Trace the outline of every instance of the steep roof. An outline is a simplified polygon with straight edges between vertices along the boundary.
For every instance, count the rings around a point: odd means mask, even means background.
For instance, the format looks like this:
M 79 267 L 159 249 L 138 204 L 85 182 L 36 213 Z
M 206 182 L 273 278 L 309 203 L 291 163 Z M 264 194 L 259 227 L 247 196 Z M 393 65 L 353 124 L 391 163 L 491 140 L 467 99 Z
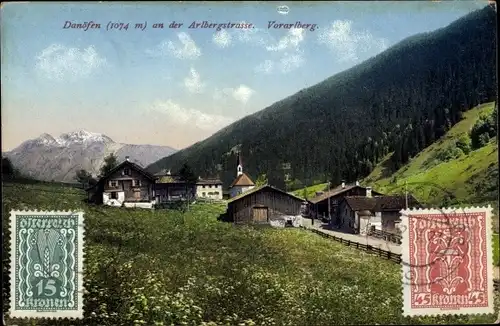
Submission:
M 406 195 L 394 195 L 392 196 L 381 196 L 377 203 L 378 207 L 377 208 L 381 211 L 393 211 L 397 210 L 398 211 L 406 207 Z M 422 206 L 417 199 L 410 194 L 408 194 L 407 198 L 409 207 L 413 207 L 418 208 Z
M 253 186 L 255 185 L 253 181 L 251 179 L 246 173 L 243 173 L 237 177 L 230 186 L 230 188 L 234 187 L 235 186 Z
M 255 187 L 240 194 L 228 200 L 228 203 L 230 203 L 260 191 L 266 188 L 275 191 L 279 192 L 286 195 L 290 197 L 302 201 L 300 202 L 304 202 L 304 199 L 301 198 L 286 192 L 280 189 L 274 187 L 267 184 L 261 186 Z
M 346 195 L 345 200 L 349 206 L 353 211 L 358 211 L 365 210 L 374 211 L 377 205 L 377 199 L 376 197 L 354 196 L 347 196 Z
M 155 180 L 156 178 L 154 175 L 148 172 L 143 168 L 139 165 L 135 163 L 126 160 L 110 171 L 105 177 L 109 177 L 110 175 L 118 170 L 123 167 L 127 165 L 131 168 L 138 172 L 142 174 L 146 177 L 152 180 Z
M 157 179 L 157 177 L 153 175 L 148 172 L 143 168 L 137 164 L 129 161 L 125 160 L 114 168 L 110 170 L 107 174 L 101 177 L 96 184 L 91 187 L 90 187 L 85 190 L 90 190 L 94 188 L 99 184 L 108 178 L 114 173 L 125 166 L 127 166 L 132 169 L 140 173 L 146 177 L 147 178 L 153 181 Z
M 404 195 L 396 195 L 394 196 L 376 196 L 372 197 L 358 196 L 346 196 L 344 199 L 353 211 L 366 211 L 366 210 L 374 212 L 389 211 L 398 211 L 406 207 L 406 199 Z M 419 207 L 421 206 L 417 200 L 411 195 L 408 195 L 408 207 Z
M 217 179 L 199 179 L 197 182 L 198 185 L 221 185 L 224 183 L 221 180 Z
M 355 188 L 359 188 L 366 189 L 366 187 L 364 187 L 357 185 L 346 185 L 343 189 L 342 185 L 340 185 L 318 196 L 314 197 L 309 200 L 309 202 L 315 204 L 320 202 L 330 197 L 332 197 L 343 193 L 347 191 Z M 377 192 L 372 190 L 372 194 L 378 195 L 382 195 Z

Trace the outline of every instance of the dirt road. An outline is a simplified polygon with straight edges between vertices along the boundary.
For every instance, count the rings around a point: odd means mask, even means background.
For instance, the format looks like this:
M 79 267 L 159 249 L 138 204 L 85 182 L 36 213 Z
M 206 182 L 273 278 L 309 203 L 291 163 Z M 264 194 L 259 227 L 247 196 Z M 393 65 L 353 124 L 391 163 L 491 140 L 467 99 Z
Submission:
M 318 220 L 314 220 L 314 226 L 311 222 L 311 219 L 303 218 L 302 221 L 302 225 L 306 228 L 313 228 L 318 230 L 324 233 L 333 235 L 339 238 L 341 238 L 362 244 L 369 245 L 388 251 L 395 254 L 401 254 L 401 246 L 397 244 L 387 241 L 371 237 L 355 234 L 349 234 L 328 229 L 325 229 L 326 224 Z M 494 266 L 494 278 L 500 280 L 500 266 Z

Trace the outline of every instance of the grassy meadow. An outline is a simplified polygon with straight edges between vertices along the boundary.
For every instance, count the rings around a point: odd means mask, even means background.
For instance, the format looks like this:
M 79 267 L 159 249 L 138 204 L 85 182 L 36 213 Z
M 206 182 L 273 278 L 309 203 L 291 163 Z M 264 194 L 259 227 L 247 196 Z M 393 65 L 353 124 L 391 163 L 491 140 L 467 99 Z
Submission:
M 217 216 L 225 210 L 224 205 L 208 204 L 195 204 L 189 212 L 114 208 L 86 205 L 83 191 L 48 185 L 24 185 L 8 183 L 3 187 L 3 229 L 7 232 L 9 210 L 26 208 L 39 209 L 82 209 L 86 212 L 85 257 L 86 303 L 84 319 L 79 321 L 44 321 L 6 320 L 8 324 L 25 325 L 327 325 L 358 324 L 437 324 L 492 323 L 496 316 L 461 316 L 408 318 L 402 316 L 401 279 L 400 265 L 326 239 L 301 229 L 283 229 L 239 227 L 217 221 Z M 5 239 L 3 262 L 7 262 L 8 243 Z M 3 283 L 3 299 L 8 299 L 8 290 Z

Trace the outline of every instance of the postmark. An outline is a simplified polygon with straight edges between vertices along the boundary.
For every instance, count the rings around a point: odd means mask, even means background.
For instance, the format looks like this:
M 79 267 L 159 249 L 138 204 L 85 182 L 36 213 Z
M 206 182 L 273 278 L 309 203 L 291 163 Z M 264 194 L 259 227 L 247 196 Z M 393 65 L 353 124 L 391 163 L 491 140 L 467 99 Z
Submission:
M 492 207 L 488 206 L 456 209 L 452 208 L 434 209 L 401 210 L 402 242 L 401 246 L 402 254 L 403 315 L 408 316 L 431 315 L 466 314 L 488 314 L 494 312 L 493 289 Z
M 11 210 L 10 215 L 11 246 L 10 257 L 10 318 L 83 318 L 83 293 L 84 289 L 83 278 L 84 212 L 56 211 L 27 211 Z

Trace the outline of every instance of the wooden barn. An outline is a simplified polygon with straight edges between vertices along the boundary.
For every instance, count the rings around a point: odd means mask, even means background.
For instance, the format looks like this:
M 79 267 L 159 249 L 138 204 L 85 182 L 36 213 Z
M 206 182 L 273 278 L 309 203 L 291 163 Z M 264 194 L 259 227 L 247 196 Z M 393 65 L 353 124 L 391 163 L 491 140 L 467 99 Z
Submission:
M 227 216 L 228 220 L 237 224 L 242 223 L 246 223 L 267 224 L 275 220 L 281 220 L 286 216 L 300 216 L 303 199 L 276 188 L 269 185 L 263 185 L 247 191 L 235 197 L 228 201 Z
M 309 210 L 312 217 L 326 221 L 330 220 L 329 222 L 333 224 L 339 224 L 339 212 L 338 210 L 340 201 L 347 196 L 364 196 L 368 197 L 375 196 L 379 196 L 384 195 L 378 192 L 373 191 L 371 187 L 366 187 L 360 186 L 358 182 L 351 185 L 347 185 L 343 182 L 341 185 L 313 198 L 309 199 Z M 331 216 L 332 220 L 328 217 Z

